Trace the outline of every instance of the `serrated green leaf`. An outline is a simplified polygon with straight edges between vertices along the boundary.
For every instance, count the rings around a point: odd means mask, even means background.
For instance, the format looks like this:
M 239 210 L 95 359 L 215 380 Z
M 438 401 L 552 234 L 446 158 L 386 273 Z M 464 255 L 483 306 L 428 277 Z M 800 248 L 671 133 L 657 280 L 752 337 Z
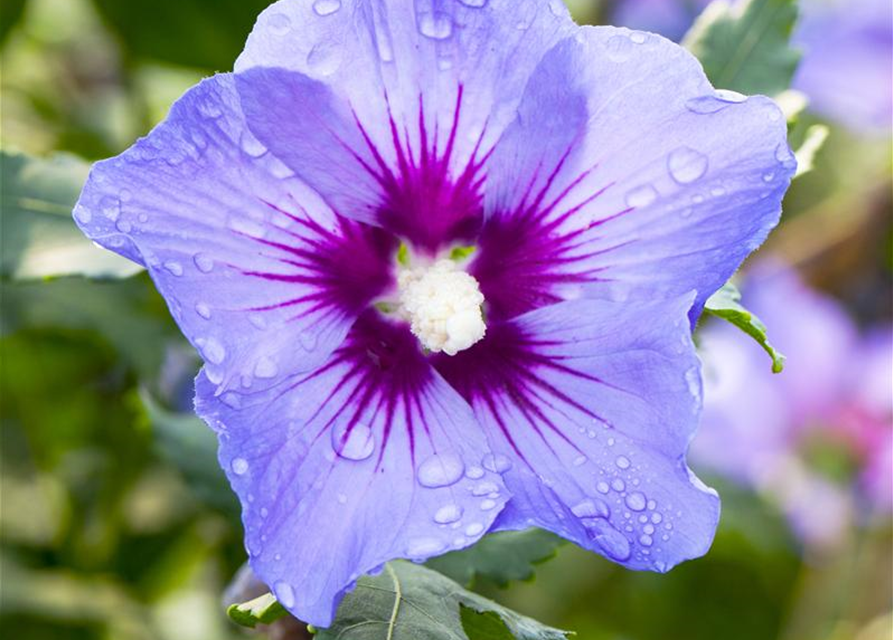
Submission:
M 537 529 L 529 529 L 524 531 L 504 532 L 488 535 L 472 547 L 459 551 L 451 552 L 428 561 L 427 565 L 461 584 L 471 585 L 477 577 L 486 577 L 502 587 L 513 581 L 528 580 L 534 576 L 535 565 L 553 557 L 558 547 L 564 544 L 564 540 L 552 533 Z
M 769 355 L 772 360 L 772 369 L 774 373 L 780 373 L 784 366 L 785 356 L 773 347 L 768 339 L 766 327 L 759 318 L 740 304 L 741 294 L 733 284 L 728 283 L 707 300 L 705 307 L 705 312 L 723 319 L 734 325 L 752 337 Z
M 480 612 L 464 605 L 460 605 L 460 615 L 463 629 L 470 640 L 514 640 L 514 637 L 500 616 L 495 611 L 488 611 Z
M 798 13 L 796 0 L 742 0 L 738 2 L 718 1 L 706 7 L 682 42 L 700 61 L 708 77 L 717 88 L 734 90 L 746 94 L 763 94 L 772 96 L 788 89 L 801 54 L 789 44 Z
M 227 610 L 228 617 L 239 625 L 253 629 L 258 624 L 269 624 L 289 614 L 272 594 L 268 593 L 245 603 L 231 605 Z
M 3 276 L 19 280 L 75 275 L 102 278 L 121 278 L 130 276 L 140 271 L 141 267 L 115 254 L 97 247 L 80 232 L 72 217 L 72 211 L 89 170 L 89 165 L 73 156 L 60 154 L 48 159 L 39 159 L 20 154 L 0 152 L 2 194 L 0 198 L 0 222 L 2 229 L 0 272 Z
M 339 607 L 335 621 L 328 629 L 318 629 L 317 640 L 501 640 L 506 637 L 521 640 L 566 640 L 567 633 L 544 625 L 466 590 L 444 576 L 425 567 L 402 561 L 387 564 L 384 571 L 377 576 L 360 578 L 353 592 L 346 595 Z M 472 633 L 498 633 L 498 628 L 490 617 L 476 622 L 469 614 L 461 615 L 463 607 L 479 613 L 491 612 L 500 619 L 510 635 L 506 636 L 468 635 L 463 623 L 471 619 Z

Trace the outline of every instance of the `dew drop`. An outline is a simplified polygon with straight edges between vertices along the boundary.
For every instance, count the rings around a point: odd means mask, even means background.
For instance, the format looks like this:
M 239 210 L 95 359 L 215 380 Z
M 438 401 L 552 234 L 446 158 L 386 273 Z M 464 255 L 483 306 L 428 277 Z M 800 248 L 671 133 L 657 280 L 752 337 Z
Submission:
M 470 479 L 481 479 L 484 475 L 484 469 L 478 466 L 470 466 L 466 471 L 466 476 Z
M 644 207 L 652 203 L 657 197 L 657 191 L 650 185 L 642 185 L 633 189 L 627 194 L 626 200 L 627 206 L 636 208 Z
M 88 209 L 82 205 L 77 205 L 74 210 L 74 215 L 77 220 L 83 224 L 88 224 L 92 219 L 92 214 L 89 209 Z
M 629 38 L 631 42 L 639 45 L 644 43 L 648 40 L 648 36 L 646 33 L 639 31 L 635 31 L 630 34 Z
M 625 561 L 631 556 L 631 548 L 629 542 L 625 536 L 607 522 L 599 519 L 591 530 L 590 534 L 605 554 L 617 561 Z
M 796 161 L 794 156 L 786 142 L 781 142 L 776 148 L 775 156 L 778 162 L 786 169 L 793 169 L 796 165 Z
M 339 493 L 336 498 L 336 499 L 339 504 L 343 505 L 347 503 L 348 499 L 347 495 L 343 493 Z
M 291 29 L 291 21 L 289 17 L 282 13 L 271 14 L 268 20 L 268 26 L 271 33 L 278 36 L 286 35 Z
M 278 368 L 275 362 L 270 357 L 261 357 L 257 362 L 254 368 L 254 374 L 257 378 L 268 379 L 275 377 L 278 372 Z
M 650 547 L 653 543 L 653 539 L 649 534 L 644 534 L 639 537 L 639 543 L 646 547 Z
M 645 510 L 646 505 L 646 497 L 640 492 L 633 492 L 625 497 L 625 504 L 632 510 L 637 512 Z
M 597 483 L 596 488 L 599 493 L 606 494 L 608 493 L 610 489 L 609 485 L 605 482 L 601 481 Z
M 263 155 L 267 152 L 267 148 L 254 137 L 254 136 L 247 132 L 242 134 L 240 141 L 240 146 L 244 153 L 251 157 L 259 157 Z
M 323 17 L 331 15 L 339 11 L 342 5 L 340 0 L 316 0 L 313 5 L 314 12 L 319 16 Z
M 627 60 L 633 51 L 633 43 L 626 35 L 615 35 L 608 40 L 606 44 L 606 52 L 609 59 L 616 62 L 621 62 Z
M 214 261 L 206 254 L 202 253 L 198 253 L 193 256 L 193 262 L 198 270 L 203 273 L 208 273 L 214 269 Z
M 460 0 L 461 4 L 462 4 L 470 8 L 479 8 L 483 7 L 487 4 L 489 0 Z
M 501 454 L 491 454 L 484 455 L 482 462 L 483 467 L 491 472 L 503 474 L 512 468 L 511 460 L 507 457 Z
M 294 606 L 295 602 L 295 596 L 292 587 L 287 583 L 283 581 L 279 581 L 274 584 L 273 590 L 277 600 L 286 608 L 290 608 Z
M 367 459 L 373 452 L 375 445 L 375 439 L 371 429 L 364 424 L 358 422 L 353 424 L 341 423 L 332 431 L 332 445 L 335 452 L 342 458 L 358 461 Z
M 125 220 L 119 220 L 116 224 L 116 229 L 123 233 L 128 233 L 132 231 L 132 224 Z
M 448 486 L 456 483 L 464 474 L 464 465 L 461 459 L 453 454 L 435 454 L 422 463 L 419 467 L 417 472 L 418 482 L 423 486 L 433 488 Z
M 104 216 L 113 221 L 117 220 L 120 213 L 120 201 L 118 198 L 106 197 L 102 199 L 100 204 L 101 210 Z
M 715 92 L 718 99 L 726 103 L 735 104 L 744 102 L 747 100 L 747 96 L 735 91 L 723 89 L 720 89 Z
M 651 517 L 651 522 L 655 524 L 659 524 L 662 520 L 663 519 L 662 514 L 658 513 L 653 513 Z
M 700 374 L 697 367 L 690 367 L 685 374 L 685 380 L 691 395 L 699 402 L 701 398 L 701 381 Z
M 204 340 L 200 347 L 202 353 L 209 362 L 213 364 L 218 364 L 222 363 L 226 356 L 226 351 L 223 345 L 216 339 L 212 337 Z
M 263 330 L 267 327 L 267 323 L 265 318 L 259 314 L 250 314 L 248 317 L 249 321 L 256 329 Z
M 307 351 L 311 351 L 315 349 L 317 345 L 317 337 L 315 333 L 311 331 L 303 331 L 299 336 L 299 340 L 303 348 Z
M 474 537 L 478 535 L 483 532 L 484 528 L 483 524 L 477 523 L 471 523 L 465 530 L 465 534 L 470 537 Z
M 480 509 L 483 511 L 487 511 L 491 510 L 495 507 L 497 503 L 492 499 L 488 499 L 480 502 Z
M 417 538 L 409 541 L 407 548 L 407 555 L 413 559 L 417 558 L 421 559 L 438 553 L 443 550 L 446 546 L 444 542 L 436 538 Z
M 449 38 L 452 33 L 452 21 L 448 15 L 437 13 L 426 13 L 419 16 L 418 28 L 420 33 L 426 37 L 437 40 L 443 40 Z
M 166 261 L 163 266 L 166 270 L 173 275 L 178 277 L 183 275 L 184 271 L 182 266 L 179 262 L 175 261 Z
M 626 485 L 623 480 L 619 478 L 616 478 L 612 481 L 611 486 L 615 491 L 620 492 L 624 490 Z
M 438 509 L 434 516 L 434 521 L 439 524 L 450 524 L 459 520 L 460 520 L 464 512 L 463 508 L 459 505 L 451 504 Z
M 708 160 L 705 155 L 695 150 L 688 147 L 681 147 L 670 153 L 668 157 L 668 170 L 672 178 L 677 182 L 681 184 L 688 184 L 694 182 L 703 176 L 706 172 L 708 165 Z
M 482 482 L 474 487 L 472 490 L 472 494 L 475 496 L 482 496 L 499 491 L 499 486 L 492 482 Z
M 198 315 L 204 319 L 208 320 L 211 316 L 211 312 L 210 308 L 208 304 L 203 302 L 198 302 L 195 306 L 195 310 Z
M 653 500 L 648 500 L 647 504 L 647 508 L 650 510 L 654 510 L 655 509 L 657 505 L 656 501 L 652 499 Z
M 651 524 L 646 524 L 643 528 L 643 532 L 646 534 L 650 535 L 654 533 L 655 529 L 655 527 Z
M 244 458 L 238 457 L 231 460 L 231 468 L 234 473 L 239 476 L 244 475 L 248 471 L 249 465 L 247 461 Z
M 240 409 L 242 404 L 242 400 L 240 394 L 229 392 L 222 395 L 222 402 L 231 408 L 236 409 Z
M 587 456 L 581 455 L 574 459 L 572 463 L 574 467 L 579 467 L 585 464 L 588 460 Z
M 623 456 L 618 456 L 615 461 L 615 465 L 619 468 L 624 470 L 630 468 L 630 461 L 627 457 Z
M 768 183 L 773 181 L 775 177 L 775 173 L 770 172 L 763 175 L 762 178 L 764 182 Z
M 145 223 L 147 222 L 149 218 L 147 214 L 145 213 L 140 213 L 138 216 L 138 221 L 141 223 Z
M 330 75 L 336 72 L 341 65 L 342 57 L 342 49 L 336 43 L 326 43 L 324 44 L 318 44 L 311 48 L 307 56 L 307 63 L 308 67 L 323 76 Z
M 579 518 L 607 518 L 610 514 L 609 508 L 605 502 L 601 500 L 587 499 L 574 506 L 571 510 L 574 515 Z

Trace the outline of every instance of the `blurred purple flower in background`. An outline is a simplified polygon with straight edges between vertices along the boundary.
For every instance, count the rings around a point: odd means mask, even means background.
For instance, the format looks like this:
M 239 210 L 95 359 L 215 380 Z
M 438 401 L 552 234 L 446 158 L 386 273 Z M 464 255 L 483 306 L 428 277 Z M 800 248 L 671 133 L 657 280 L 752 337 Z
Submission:
M 689 323 L 779 219 L 781 200 L 795 168 L 781 112 L 770 100 L 714 92 L 694 57 L 663 38 L 611 28 L 577 28 L 560 2 L 471 0 L 422 8 L 425 3 L 285 0 L 262 13 L 235 70 L 204 81 L 176 103 L 166 121 L 123 155 L 95 166 L 74 214 L 92 240 L 146 266 L 184 333 L 203 355 L 205 366 L 197 381 L 197 412 L 219 433 L 220 460 L 241 500 L 250 565 L 295 616 L 323 627 L 331 621 L 338 601 L 360 576 L 399 556 L 418 560 L 470 545 L 488 531 L 542 526 L 630 568 L 662 571 L 707 551 L 718 519 L 718 498 L 689 472 L 683 458 L 700 413 L 700 375 Z
M 692 446 L 692 457 L 702 467 L 770 494 L 788 517 L 795 532 L 810 544 L 830 544 L 838 540 L 854 519 L 858 501 L 869 511 L 890 512 L 890 449 L 893 444 L 893 382 L 890 374 L 893 336 L 890 326 L 862 338 L 853 322 L 834 300 L 808 288 L 792 270 L 779 264 L 762 263 L 751 271 L 746 285 L 744 302 L 771 328 L 772 342 L 788 356 L 784 372 L 773 374 L 763 351 L 728 324 L 709 324 L 700 332 L 705 382 L 703 424 Z
M 804 0 L 799 3 L 800 17 L 794 36 L 794 41 L 804 54 L 791 87 L 809 96 L 811 109 L 821 115 L 863 132 L 889 131 L 893 123 L 893 4 L 888 0 Z M 655 32 L 676 41 L 680 41 L 702 10 L 710 4 L 710 0 L 617 0 L 610 17 L 613 24 Z M 729 0 L 732 5 L 741 0 Z

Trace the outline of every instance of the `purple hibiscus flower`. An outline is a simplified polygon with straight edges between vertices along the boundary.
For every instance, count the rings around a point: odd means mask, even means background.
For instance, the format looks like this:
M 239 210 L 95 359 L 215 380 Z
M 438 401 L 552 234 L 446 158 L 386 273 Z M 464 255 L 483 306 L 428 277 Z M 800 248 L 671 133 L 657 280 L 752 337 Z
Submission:
M 697 463 L 735 481 L 760 489 L 776 501 L 797 535 L 810 544 L 835 544 L 854 520 L 858 501 L 867 503 L 868 511 L 890 512 L 889 464 L 893 435 L 893 383 L 890 379 L 893 338 L 890 327 L 862 338 L 851 319 L 836 301 L 808 288 L 791 268 L 775 263 L 762 263 L 751 271 L 745 291 L 747 305 L 771 327 L 773 341 L 788 357 L 784 372 L 773 374 L 761 349 L 724 324 L 708 324 L 700 334 L 705 367 L 703 426 L 692 446 L 692 457 Z M 824 475 L 810 460 L 817 444 L 832 447 L 837 458 L 852 458 L 856 472 L 848 479 Z
M 683 457 L 700 415 L 700 367 L 691 342 L 690 320 L 775 225 L 795 164 L 786 142 L 784 117 L 772 101 L 713 91 L 696 59 L 666 39 L 624 29 L 576 27 L 561 3 L 535 0 L 463 0 L 459 2 L 281 1 L 262 13 L 234 72 L 207 79 L 179 100 L 164 123 L 118 158 L 96 164 L 74 214 L 87 236 L 147 267 L 185 334 L 206 362 L 197 380 L 196 410 L 220 436 L 220 461 L 241 501 L 251 567 L 296 617 L 323 626 L 331 621 L 338 601 L 360 576 L 399 556 L 418 560 L 472 544 L 488 531 L 542 526 L 633 569 L 664 570 L 707 551 L 717 522 L 719 499 L 688 471 Z

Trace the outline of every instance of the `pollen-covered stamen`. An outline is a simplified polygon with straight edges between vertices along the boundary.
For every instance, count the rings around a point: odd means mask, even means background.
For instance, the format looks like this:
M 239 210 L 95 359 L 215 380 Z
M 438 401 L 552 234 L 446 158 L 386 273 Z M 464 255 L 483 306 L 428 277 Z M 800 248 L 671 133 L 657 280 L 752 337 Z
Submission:
M 484 301 L 476 278 L 461 270 L 453 260 L 441 260 L 427 267 L 403 270 L 397 275 L 400 294 L 400 312 L 410 323 L 412 332 L 430 352 L 442 352 L 453 355 L 470 347 L 483 338 L 486 331 L 481 308 Z

